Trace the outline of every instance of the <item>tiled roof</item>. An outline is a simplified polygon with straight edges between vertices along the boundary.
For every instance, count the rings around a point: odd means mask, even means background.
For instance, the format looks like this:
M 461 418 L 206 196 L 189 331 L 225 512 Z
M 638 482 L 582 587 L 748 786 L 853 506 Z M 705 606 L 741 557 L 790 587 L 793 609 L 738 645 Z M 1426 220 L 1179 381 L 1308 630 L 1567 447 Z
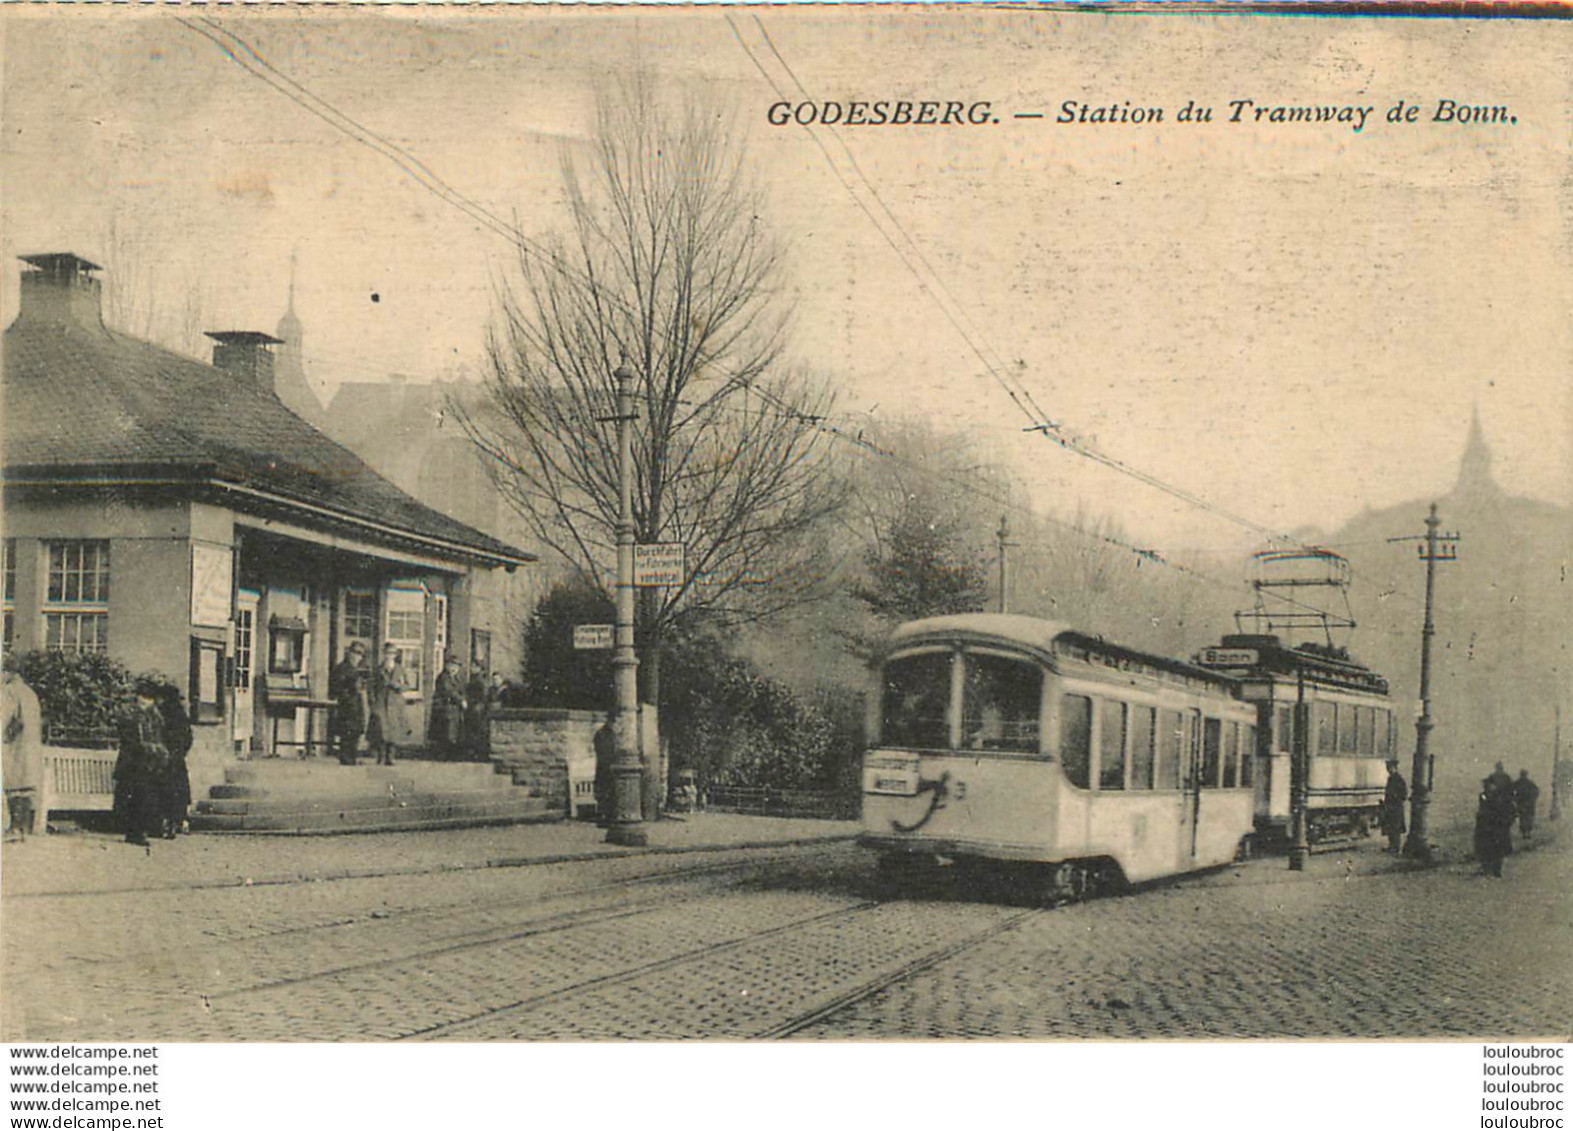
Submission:
M 79 322 L 34 320 L 22 315 L 4 333 L 3 408 L 4 467 L 7 478 L 113 475 L 117 470 L 157 468 L 178 476 L 241 486 L 424 541 L 446 543 L 482 559 L 506 564 L 534 560 L 534 556 L 502 543 L 415 500 L 378 475 L 359 458 L 286 408 L 275 396 L 253 388 L 236 375 L 109 330 Z

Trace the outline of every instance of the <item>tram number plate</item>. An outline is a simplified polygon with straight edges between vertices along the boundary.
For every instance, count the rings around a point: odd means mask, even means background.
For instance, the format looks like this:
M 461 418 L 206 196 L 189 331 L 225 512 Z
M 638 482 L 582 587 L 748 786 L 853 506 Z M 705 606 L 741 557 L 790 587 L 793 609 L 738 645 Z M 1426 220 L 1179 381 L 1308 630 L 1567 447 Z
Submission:
M 870 770 L 865 773 L 864 789 L 866 793 L 905 796 L 913 796 L 917 793 L 918 781 L 918 773 L 916 769 L 910 771 L 900 770 Z

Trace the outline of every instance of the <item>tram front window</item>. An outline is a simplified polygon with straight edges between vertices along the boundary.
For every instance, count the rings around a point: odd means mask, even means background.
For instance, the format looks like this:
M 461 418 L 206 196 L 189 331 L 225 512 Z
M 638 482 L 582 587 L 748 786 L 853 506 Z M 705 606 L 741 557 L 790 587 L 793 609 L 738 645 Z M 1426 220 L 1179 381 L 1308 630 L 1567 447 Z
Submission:
M 1042 672 L 1035 664 L 985 654 L 969 654 L 966 658 L 966 674 L 963 704 L 963 748 L 973 750 L 1036 753 L 1040 748 L 1039 732 L 1042 696 Z
M 949 653 L 933 653 L 900 658 L 887 663 L 884 670 L 884 699 L 881 739 L 884 746 L 943 749 L 950 747 L 948 719 L 951 659 Z

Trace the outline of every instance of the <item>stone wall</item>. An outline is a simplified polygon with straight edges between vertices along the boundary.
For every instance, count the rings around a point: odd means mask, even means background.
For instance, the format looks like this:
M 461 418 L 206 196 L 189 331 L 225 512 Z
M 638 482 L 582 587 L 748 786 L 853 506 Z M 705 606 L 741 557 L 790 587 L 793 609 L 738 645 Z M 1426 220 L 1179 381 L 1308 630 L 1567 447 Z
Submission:
M 568 814 L 570 767 L 574 778 L 594 779 L 593 735 L 605 716 L 597 712 L 553 709 L 506 709 L 493 713 L 490 726 L 491 758 L 495 762 L 507 767 L 515 783 L 528 788 L 531 796 L 546 799 L 554 810 Z

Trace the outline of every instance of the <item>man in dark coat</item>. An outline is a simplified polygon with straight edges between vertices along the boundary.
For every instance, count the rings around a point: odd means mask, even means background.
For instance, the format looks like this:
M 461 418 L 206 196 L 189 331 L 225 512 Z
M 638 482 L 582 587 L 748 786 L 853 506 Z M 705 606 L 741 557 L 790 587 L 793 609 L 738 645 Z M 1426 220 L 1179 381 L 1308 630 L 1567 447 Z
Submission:
M 375 757 L 378 765 L 393 765 L 394 738 L 397 733 L 403 701 L 403 694 L 410 686 L 408 676 L 401 662 L 401 655 L 397 644 L 389 643 L 384 646 L 382 663 L 368 676 L 369 716 L 367 730 L 368 747 Z
M 191 793 L 187 757 L 193 744 L 193 734 L 187 710 L 178 689 L 167 684 L 159 690 L 158 704 L 169 757 L 167 770 L 159 794 L 159 825 L 164 838 L 173 840 L 185 824 L 191 800 Z
M 593 738 L 593 748 L 595 756 L 595 768 L 594 789 L 598 824 L 602 827 L 609 827 L 616 815 L 615 781 L 613 770 L 616 758 L 615 712 L 609 711 L 604 722 L 596 731 Z
M 1532 834 L 1535 822 L 1536 809 L 1540 792 L 1538 787 L 1530 778 L 1527 770 L 1521 769 L 1520 775 L 1513 787 L 1513 798 L 1521 835 L 1526 838 Z
M 1408 800 L 1407 783 L 1399 772 L 1399 764 L 1395 759 L 1387 762 L 1388 776 L 1381 811 L 1381 830 L 1387 836 L 1389 844 L 1388 851 L 1395 854 L 1401 851 L 1402 837 L 1406 830 L 1405 805 Z
M 435 682 L 429 730 L 429 737 L 435 756 L 440 760 L 460 760 L 463 756 L 463 738 L 468 701 L 458 659 L 450 657 Z
M 1516 816 L 1510 779 L 1507 787 L 1500 786 L 1493 775 L 1483 780 L 1477 813 L 1474 838 L 1476 856 L 1481 864 L 1482 871 L 1497 878 L 1501 877 L 1504 858 L 1511 853 L 1511 830 Z
M 360 742 L 367 729 L 368 713 L 366 651 L 364 643 L 357 641 L 350 645 L 341 663 L 334 668 L 330 676 L 330 695 L 334 701 L 332 727 L 336 756 L 342 765 L 355 765 Z
M 125 840 L 131 844 L 148 845 L 148 833 L 160 834 L 160 802 L 170 763 L 162 715 L 158 706 L 159 685 L 154 681 L 142 678 L 136 684 L 137 706 L 122 716 L 119 726 L 119 752 L 114 770 L 115 792 L 115 811 L 125 831 Z

